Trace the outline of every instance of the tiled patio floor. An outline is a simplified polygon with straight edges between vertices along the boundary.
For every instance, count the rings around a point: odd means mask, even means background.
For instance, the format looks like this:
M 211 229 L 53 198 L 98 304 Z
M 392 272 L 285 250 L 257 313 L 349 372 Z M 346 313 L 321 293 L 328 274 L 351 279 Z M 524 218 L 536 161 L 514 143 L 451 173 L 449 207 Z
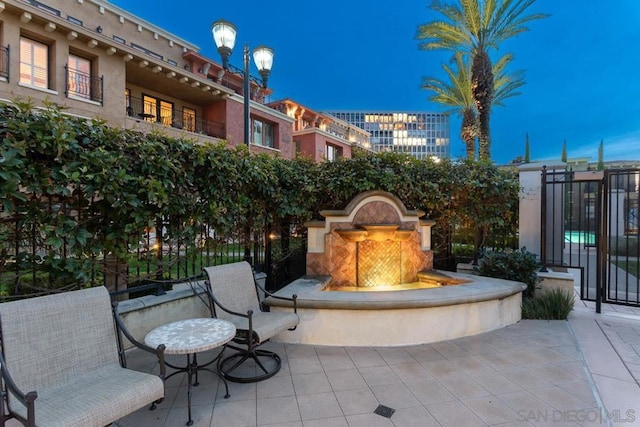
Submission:
M 278 375 L 261 383 L 245 384 L 229 383 L 231 398 L 225 399 L 222 385 L 216 376 L 207 372 L 200 372 L 200 386 L 193 388 L 193 417 L 195 426 L 352 426 L 522 426 L 553 425 L 578 426 L 606 425 L 606 420 L 600 419 L 599 398 L 568 321 L 525 321 L 497 331 L 447 342 L 399 348 L 325 347 L 319 346 L 266 344 L 282 356 L 284 366 Z M 165 401 L 154 411 L 143 409 L 121 420 L 119 426 L 181 426 L 187 422 L 186 376 L 180 373 L 168 381 Z M 129 366 L 146 371 L 156 370 L 152 358 L 134 351 L 129 358 Z M 379 404 L 396 410 L 389 418 L 374 413 Z M 446 327 L 446 325 L 425 325 L 425 327 Z

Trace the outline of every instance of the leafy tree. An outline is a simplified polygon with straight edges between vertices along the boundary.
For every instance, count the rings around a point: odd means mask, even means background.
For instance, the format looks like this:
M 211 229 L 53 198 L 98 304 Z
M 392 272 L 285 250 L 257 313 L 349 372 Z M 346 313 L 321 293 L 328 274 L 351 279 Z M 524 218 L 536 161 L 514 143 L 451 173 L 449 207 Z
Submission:
M 526 24 L 533 20 L 546 17 L 546 14 L 524 14 L 536 0 L 459 0 L 452 4 L 432 3 L 431 8 L 443 15 L 444 20 L 437 20 L 418 26 L 416 37 L 425 41 L 420 44 L 421 49 L 438 49 L 463 50 L 472 56 L 471 74 L 471 87 L 478 116 L 479 126 L 479 159 L 490 159 L 490 113 L 495 95 L 493 66 L 489 54 L 490 49 L 497 49 L 507 39 L 528 30 Z

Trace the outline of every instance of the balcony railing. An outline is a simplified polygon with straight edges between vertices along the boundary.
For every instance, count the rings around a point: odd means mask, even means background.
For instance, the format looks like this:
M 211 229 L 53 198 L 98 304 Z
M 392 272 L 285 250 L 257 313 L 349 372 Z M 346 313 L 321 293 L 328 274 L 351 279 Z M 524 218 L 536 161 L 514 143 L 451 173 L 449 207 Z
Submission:
M 9 80 L 9 46 L 0 46 L 0 78 L 5 78 L 3 79 Z
M 176 111 L 172 108 L 158 106 L 156 102 L 144 102 L 141 98 L 129 97 L 127 99 L 126 115 L 152 123 L 162 124 L 162 125 L 191 132 L 203 134 L 209 136 L 223 139 L 226 138 L 226 129 L 224 123 L 206 120 L 185 112 L 181 113 Z
M 80 98 L 102 103 L 103 99 L 103 77 L 97 77 L 87 73 L 65 66 L 66 74 L 66 96 L 71 97 Z

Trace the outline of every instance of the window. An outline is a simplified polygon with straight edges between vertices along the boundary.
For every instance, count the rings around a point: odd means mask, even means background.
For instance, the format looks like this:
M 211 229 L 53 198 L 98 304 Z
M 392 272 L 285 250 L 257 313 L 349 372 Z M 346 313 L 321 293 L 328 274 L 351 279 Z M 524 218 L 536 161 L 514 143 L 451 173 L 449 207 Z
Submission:
M 45 44 L 21 36 L 20 43 L 20 83 L 31 86 L 47 89 L 49 88 L 49 47 Z
M 147 95 L 143 95 L 143 113 L 138 115 L 146 121 L 155 122 L 159 122 L 167 126 L 173 126 L 173 115 L 174 107 L 173 103 L 166 101 Z
M 253 127 L 253 143 L 257 145 L 268 147 L 275 148 L 274 143 L 274 128 L 271 123 L 263 122 L 258 120 L 254 120 Z
M 339 159 L 341 155 L 341 150 L 340 148 L 330 144 L 326 144 L 325 153 L 325 157 L 327 161 L 335 161 Z
M 195 132 L 196 130 L 196 111 L 193 109 L 187 107 L 183 107 L 183 129 L 188 131 Z
M 67 86 L 68 96 L 77 97 L 87 99 L 92 99 L 92 82 L 91 69 L 92 65 L 91 60 L 71 54 L 69 56 L 67 71 Z

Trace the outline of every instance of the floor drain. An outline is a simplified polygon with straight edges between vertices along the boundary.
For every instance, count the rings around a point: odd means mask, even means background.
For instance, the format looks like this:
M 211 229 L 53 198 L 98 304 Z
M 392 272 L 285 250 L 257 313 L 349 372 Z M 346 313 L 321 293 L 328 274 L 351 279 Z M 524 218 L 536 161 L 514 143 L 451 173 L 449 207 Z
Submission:
M 378 405 L 374 412 L 376 414 L 387 418 L 391 418 L 395 411 L 395 409 L 382 405 Z

